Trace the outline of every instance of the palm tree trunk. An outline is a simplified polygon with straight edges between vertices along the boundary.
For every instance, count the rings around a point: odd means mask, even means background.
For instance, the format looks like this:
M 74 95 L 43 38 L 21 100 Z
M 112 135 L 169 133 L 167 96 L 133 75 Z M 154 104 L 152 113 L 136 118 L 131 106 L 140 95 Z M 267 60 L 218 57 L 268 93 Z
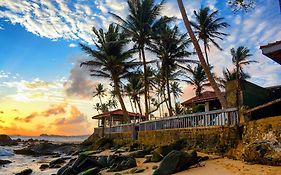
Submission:
M 130 119 L 128 115 L 128 113 L 126 109 L 125 104 L 122 97 L 120 90 L 119 82 L 117 77 L 111 77 L 113 78 L 114 86 L 116 93 L 117 96 L 123 112 L 124 114 L 125 119 L 130 123 Z
M 226 108 L 227 107 L 227 103 L 225 98 L 222 94 L 210 71 L 210 69 L 208 65 L 206 63 L 200 47 L 193 32 L 188 18 L 183 4 L 182 0 L 177 0 L 180 11 L 183 18 L 184 23 L 186 28 L 188 32 L 192 42 L 196 50 L 196 52 L 200 61 L 201 65 L 203 68 L 213 89 L 219 100 L 222 106 L 222 108 Z
M 204 50 L 206 59 L 207 65 L 211 65 L 209 63 L 207 51 L 207 43 L 204 42 Z
M 134 114 L 134 109 L 133 105 L 132 100 L 129 96 L 129 99 L 132 111 Z
M 137 100 L 138 107 L 141 115 L 143 115 L 142 113 L 141 104 L 140 106 L 140 102 L 141 101 Z
M 148 106 L 148 88 L 147 73 L 147 68 L 145 55 L 144 51 L 144 47 L 141 48 L 141 49 L 143 61 L 144 71 L 144 81 L 145 87 L 144 91 L 145 101 L 145 115 L 147 121 L 148 118 L 149 109 Z
M 169 116 L 172 116 L 173 115 L 172 110 L 171 98 L 169 80 L 169 68 L 166 68 L 166 85 L 168 96 L 168 101 L 169 107 L 168 108 Z

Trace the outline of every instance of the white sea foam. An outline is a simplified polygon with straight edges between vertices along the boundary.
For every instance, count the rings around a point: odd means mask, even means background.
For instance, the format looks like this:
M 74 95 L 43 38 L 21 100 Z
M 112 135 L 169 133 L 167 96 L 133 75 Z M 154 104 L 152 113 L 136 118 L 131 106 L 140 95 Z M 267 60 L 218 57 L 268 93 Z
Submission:
M 0 156 L 13 156 L 14 154 L 12 150 L 5 148 L 0 148 Z

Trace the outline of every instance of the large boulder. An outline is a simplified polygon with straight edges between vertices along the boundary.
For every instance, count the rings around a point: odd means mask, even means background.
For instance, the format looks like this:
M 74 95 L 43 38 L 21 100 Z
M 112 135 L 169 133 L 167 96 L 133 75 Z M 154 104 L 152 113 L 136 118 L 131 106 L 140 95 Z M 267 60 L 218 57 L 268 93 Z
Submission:
M 100 169 L 96 167 L 89 169 L 78 174 L 79 175 L 97 175 L 100 171 Z
M 17 142 L 12 140 L 8 135 L 1 134 L 0 137 L 0 146 L 6 146 L 17 145 Z
M 144 150 L 138 150 L 133 152 L 129 154 L 131 157 L 138 158 L 143 158 L 147 155 L 150 154 L 151 150 L 152 149 L 146 149 Z
M 265 141 L 256 141 L 245 146 L 243 152 L 243 156 L 244 160 L 249 162 L 261 164 L 270 165 L 281 165 L 281 145 L 279 142 Z
M 3 165 L 13 163 L 9 160 L 1 160 L 0 158 L 0 165 Z
M 26 169 L 20 172 L 15 174 L 16 175 L 28 175 L 32 174 L 33 170 L 29 168 L 27 169 Z
M 198 159 L 196 151 L 192 151 L 185 152 L 173 150 L 173 151 L 168 154 L 163 160 L 160 164 L 158 168 L 153 172 L 153 175 L 168 175 L 184 170 L 193 165 L 197 163 L 198 163 Z
M 151 159 L 152 162 L 158 162 L 160 161 L 167 155 L 172 151 L 175 150 L 179 151 L 185 147 L 187 143 L 187 141 L 183 139 L 181 139 L 177 141 L 173 143 L 172 143 L 169 145 L 165 145 L 157 148 L 153 151 L 153 155 Z
M 65 159 L 63 158 L 60 158 L 53 160 L 49 163 L 49 167 L 51 168 L 55 168 L 57 165 L 61 165 L 61 164 L 65 163 Z

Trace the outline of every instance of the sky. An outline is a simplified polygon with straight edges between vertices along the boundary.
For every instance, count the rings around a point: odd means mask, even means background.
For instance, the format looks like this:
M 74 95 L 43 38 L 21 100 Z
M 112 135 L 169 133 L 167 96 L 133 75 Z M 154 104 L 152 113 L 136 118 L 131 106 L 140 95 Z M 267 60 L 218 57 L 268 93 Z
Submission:
M 90 77 L 87 69 L 80 68 L 80 62 L 88 59 L 78 46 L 80 42 L 93 47 L 94 36 L 91 27 L 106 28 L 114 20 L 108 12 L 115 13 L 125 18 L 128 13 L 126 1 L 113 0 L 0 0 L 0 133 L 26 135 L 38 135 L 42 133 L 64 135 L 80 135 L 91 134 L 97 123 L 90 118 L 97 113 L 92 106 L 99 100 L 92 97 L 95 85 L 101 82 L 107 85 L 109 80 Z M 222 41 L 218 41 L 224 51 L 218 50 L 212 46 L 209 54 L 210 62 L 214 67 L 214 72 L 219 76 L 224 68 L 231 68 L 231 62 L 230 49 L 240 46 L 247 46 L 253 55 L 251 59 L 259 62 L 248 66 L 244 69 L 252 76 L 250 81 L 264 87 L 277 85 L 281 85 L 281 66 L 265 56 L 263 56 L 259 47 L 281 39 L 281 15 L 278 0 L 270 0 L 256 1 L 255 8 L 246 13 L 242 12 L 234 13 L 225 1 L 213 0 L 183 0 L 189 18 L 194 19 L 193 11 L 203 6 L 207 6 L 214 10 L 219 10 L 219 16 L 224 18 L 231 25 L 225 32 L 231 34 Z M 169 16 L 175 16 L 181 31 L 186 33 L 180 13 L 175 0 L 168 0 L 161 14 Z M 195 95 L 193 88 L 187 84 L 181 83 L 184 93 L 180 99 L 181 101 Z M 150 53 L 146 53 L 148 58 L 156 57 Z M 197 59 L 194 54 L 193 58 Z

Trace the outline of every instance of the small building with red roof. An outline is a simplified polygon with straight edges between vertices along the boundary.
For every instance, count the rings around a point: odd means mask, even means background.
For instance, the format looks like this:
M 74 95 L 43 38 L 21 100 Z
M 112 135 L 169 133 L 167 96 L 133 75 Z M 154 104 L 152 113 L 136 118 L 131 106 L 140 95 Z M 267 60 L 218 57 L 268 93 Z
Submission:
M 204 92 L 198 96 L 195 96 L 181 103 L 184 107 L 191 108 L 194 106 L 202 105 L 203 106 L 204 104 L 204 108 L 205 112 L 213 110 L 216 110 L 221 109 L 221 105 L 218 98 L 215 93 L 216 92 L 210 91 L 206 91 Z

